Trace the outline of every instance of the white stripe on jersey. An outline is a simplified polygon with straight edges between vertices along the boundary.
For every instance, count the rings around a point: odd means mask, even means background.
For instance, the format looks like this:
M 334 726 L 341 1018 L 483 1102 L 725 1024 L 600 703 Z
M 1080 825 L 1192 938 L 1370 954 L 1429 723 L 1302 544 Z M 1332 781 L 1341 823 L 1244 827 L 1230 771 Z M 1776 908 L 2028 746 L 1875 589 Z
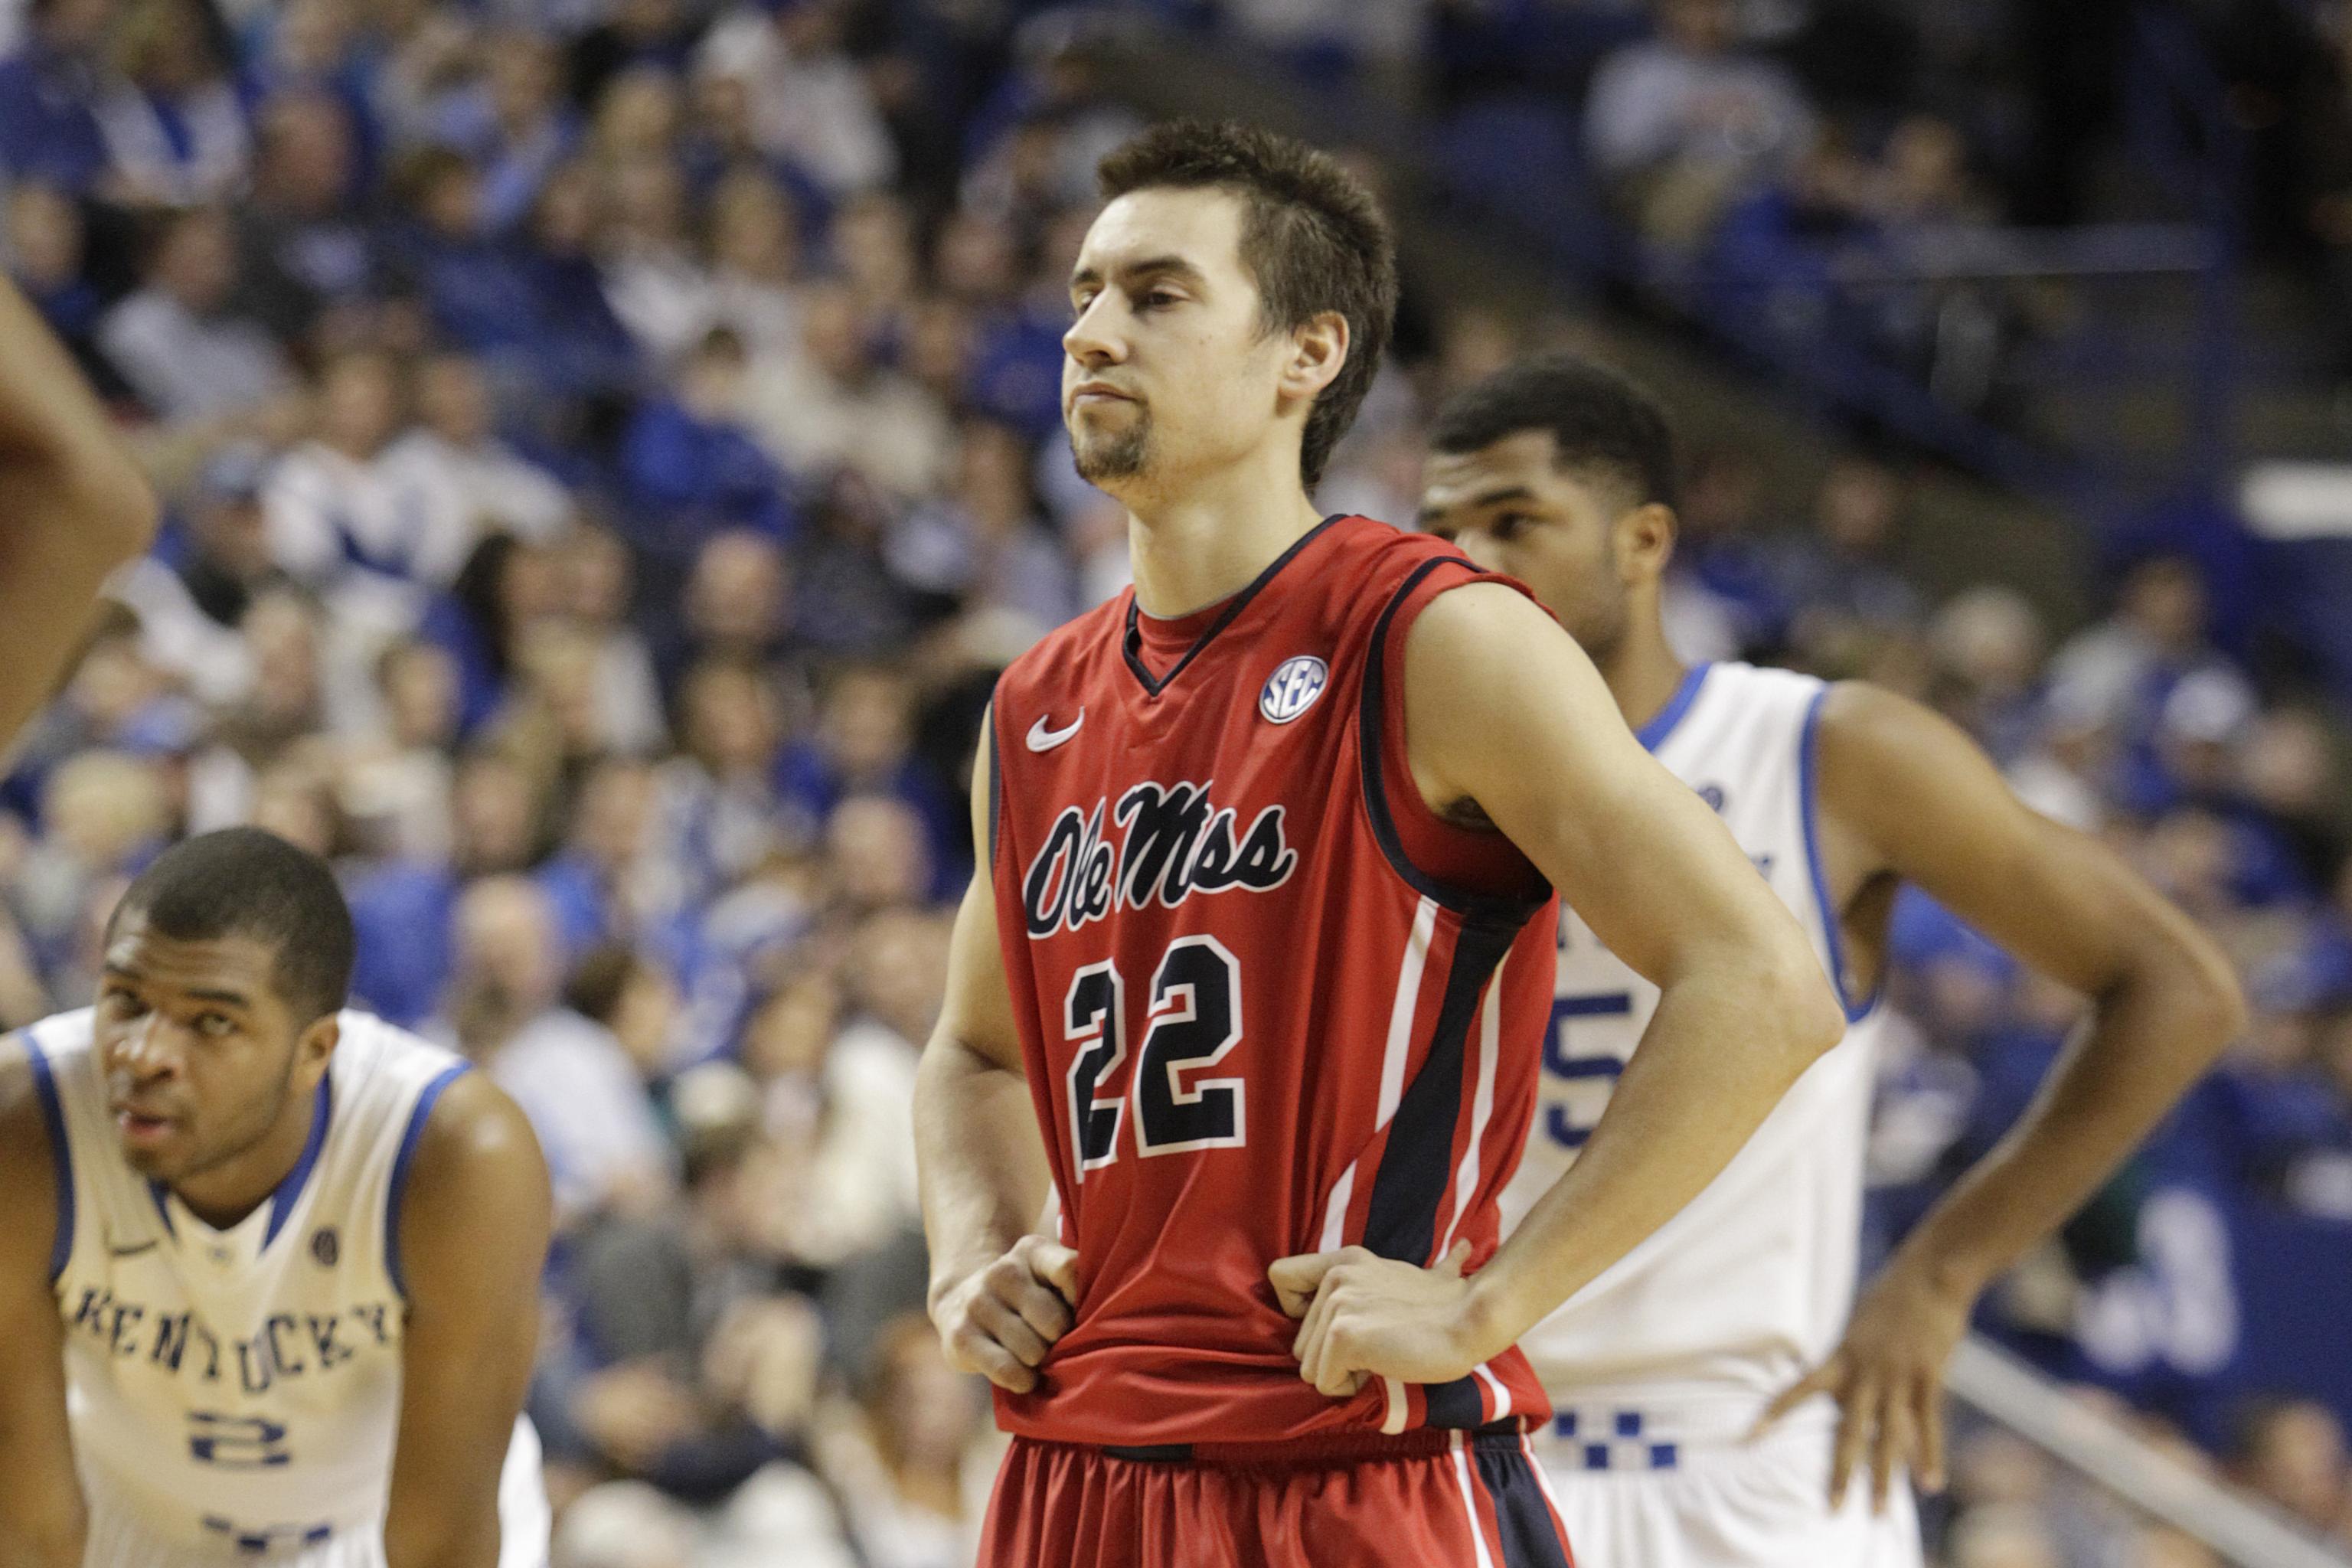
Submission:
M 1384 1050 L 1381 1082 L 1374 1131 L 1385 1128 L 1396 1111 L 1402 1097 L 1404 1065 L 1409 1053 L 1429 947 L 1432 941 L 1437 908 L 1435 900 L 1424 895 L 1418 903 L 1402 955 Z M 1318 1250 L 1333 1251 L 1342 1245 L 1358 1163 L 1351 1160 L 1328 1194 Z
M 1455 1234 L 1478 1180 L 1480 1148 L 1491 1117 L 1499 1047 L 1499 999 L 1507 953 L 1490 977 L 1481 1014 L 1479 1068 L 1474 1095 L 1472 1122 L 1465 1150 L 1456 1175 L 1454 1205 L 1444 1238 L 1435 1252 L 1440 1260 L 1452 1251 Z

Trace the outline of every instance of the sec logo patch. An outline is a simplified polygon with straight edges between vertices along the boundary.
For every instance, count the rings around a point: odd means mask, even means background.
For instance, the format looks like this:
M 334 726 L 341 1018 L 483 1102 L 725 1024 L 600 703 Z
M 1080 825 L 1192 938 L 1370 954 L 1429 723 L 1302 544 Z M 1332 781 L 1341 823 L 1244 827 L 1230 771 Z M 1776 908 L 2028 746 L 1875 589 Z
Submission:
M 1307 711 L 1319 697 L 1328 682 L 1328 667 L 1322 659 L 1312 656 L 1298 656 L 1286 660 L 1275 670 L 1261 692 L 1260 711 L 1268 721 L 1286 725 Z

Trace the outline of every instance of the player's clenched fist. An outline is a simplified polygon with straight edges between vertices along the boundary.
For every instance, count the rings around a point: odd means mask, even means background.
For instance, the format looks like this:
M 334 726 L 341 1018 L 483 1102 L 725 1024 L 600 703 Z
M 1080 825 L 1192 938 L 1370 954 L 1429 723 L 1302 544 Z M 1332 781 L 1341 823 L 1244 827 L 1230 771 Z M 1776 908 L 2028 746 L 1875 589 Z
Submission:
M 929 1315 L 942 1338 L 950 1363 L 961 1371 L 980 1373 L 996 1385 L 1016 1393 L 1030 1392 L 1038 1382 L 1035 1371 L 1053 1344 L 1071 1327 L 1076 1291 L 1076 1252 L 1041 1236 L 1024 1236 L 1011 1249 L 961 1279 L 934 1287 Z
M 1272 1265 L 1267 1273 L 1285 1312 L 1302 1321 L 1293 1346 L 1303 1377 L 1328 1396 L 1350 1396 L 1373 1375 L 1420 1383 L 1443 1383 L 1466 1374 L 1486 1357 L 1471 1342 L 1470 1284 L 1461 1273 L 1470 1247 L 1465 1241 L 1433 1269 L 1381 1258 L 1360 1246 L 1286 1258 Z

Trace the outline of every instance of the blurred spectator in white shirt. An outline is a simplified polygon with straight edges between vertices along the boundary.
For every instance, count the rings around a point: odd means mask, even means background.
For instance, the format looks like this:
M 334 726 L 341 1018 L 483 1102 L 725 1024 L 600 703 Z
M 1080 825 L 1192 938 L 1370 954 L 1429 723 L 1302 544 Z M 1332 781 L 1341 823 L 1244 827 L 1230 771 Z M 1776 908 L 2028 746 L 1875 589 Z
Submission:
M 763 152 L 793 163 L 819 184 L 838 195 L 888 182 L 897 170 L 897 154 L 866 77 L 840 47 L 841 8 L 836 0 L 767 0 L 722 18 L 704 41 L 696 61 L 698 73 L 740 78 L 750 89 L 753 128 Z
M 97 334 L 102 353 L 151 411 L 166 423 L 239 414 L 291 387 L 292 378 L 280 347 L 259 322 L 231 313 L 228 302 L 237 281 L 236 242 L 226 216 L 215 208 L 199 207 L 165 219 L 142 287 L 105 316 Z
M 1657 0 L 1658 37 L 1612 53 L 1597 71 L 1586 106 L 1586 147 L 1594 164 L 1645 236 L 1664 243 L 1689 244 L 1703 238 L 1727 203 L 1752 183 L 1784 172 L 1811 142 L 1815 119 L 1792 78 L 1773 62 L 1739 52 L 1733 0 Z

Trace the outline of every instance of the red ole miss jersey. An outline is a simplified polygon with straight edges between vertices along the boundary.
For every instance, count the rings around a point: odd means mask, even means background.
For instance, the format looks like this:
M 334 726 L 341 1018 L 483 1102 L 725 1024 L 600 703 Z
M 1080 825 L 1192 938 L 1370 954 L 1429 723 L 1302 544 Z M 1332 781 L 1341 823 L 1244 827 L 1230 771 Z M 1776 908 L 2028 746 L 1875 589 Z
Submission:
M 1404 765 L 1402 680 L 1405 630 L 1436 595 L 1485 575 L 1444 542 L 1347 515 L 1326 520 L 1231 601 L 1182 623 L 1141 618 L 1129 591 L 1061 628 L 1007 669 L 993 697 L 991 864 L 1004 963 L 1056 1194 L 1060 1236 L 1079 1253 L 1076 1324 L 1054 1348 L 1032 1394 L 996 1394 L 1001 1425 L 1034 1437 L 1118 1446 L 1279 1440 L 1351 1430 L 1464 1427 L 1548 1413 L 1540 1388 L 1516 1348 L 1455 1383 L 1422 1387 L 1375 1378 L 1352 1399 L 1328 1399 L 1302 1381 L 1266 1268 L 1278 1258 L 1352 1244 L 1426 1267 L 1467 1237 L 1474 1270 L 1497 1245 L 1497 1202 L 1531 1120 L 1556 963 L 1550 889 L 1506 840 L 1443 824 L 1419 797 Z

